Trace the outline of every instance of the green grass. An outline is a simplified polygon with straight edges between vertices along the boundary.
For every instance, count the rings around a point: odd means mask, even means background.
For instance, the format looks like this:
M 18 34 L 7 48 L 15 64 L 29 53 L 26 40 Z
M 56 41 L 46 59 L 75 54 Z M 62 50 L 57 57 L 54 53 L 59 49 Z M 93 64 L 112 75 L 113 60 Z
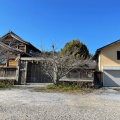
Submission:
M 86 93 L 90 92 L 94 89 L 86 88 L 80 88 L 76 86 L 71 86 L 73 85 L 66 86 L 62 85 L 56 86 L 54 84 L 50 84 L 52 85 L 49 85 L 45 87 L 41 88 L 39 88 L 33 89 L 37 92 L 62 92 L 75 93 L 80 93 L 78 92 Z
M 0 83 L 0 88 L 8 88 L 12 87 L 12 85 L 3 83 Z
M 57 87 L 55 85 L 51 84 L 52 85 L 48 85 L 44 88 L 47 89 L 56 89 Z
M 113 90 L 120 91 L 120 88 L 113 88 Z

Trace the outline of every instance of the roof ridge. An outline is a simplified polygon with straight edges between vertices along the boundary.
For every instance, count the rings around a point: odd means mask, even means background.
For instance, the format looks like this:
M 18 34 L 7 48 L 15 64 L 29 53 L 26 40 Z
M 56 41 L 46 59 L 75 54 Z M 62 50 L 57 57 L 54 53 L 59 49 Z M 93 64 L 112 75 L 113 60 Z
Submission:
M 118 42 L 120 42 L 120 39 L 117 40 L 106 45 L 97 49 L 95 52 L 95 53 L 92 58 L 93 59 L 97 56 L 98 52 L 105 48 L 106 47 L 107 47 L 114 44 Z
M 1 37 L 0 38 L 1 39 L 7 35 L 9 34 L 14 37 L 15 37 L 20 40 L 24 43 L 25 43 L 32 46 L 34 48 L 40 52 L 41 52 L 41 51 L 29 42 L 26 41 L 20 37 L 11 30 L 9 30 L 7 34 L 6 34 Z
M 27 43 L 30 43 L 28 42 L 27 41 L 23 39 L 12 31 L 10 29 L 9 32 L 7 32 L 15 36 L 23 41 Z
M 103 46 L 103 47 L 98 48 L 97 50 L 103 49 L 104 48 L 110 45 L 114 44 L 118 42 L 120 42 L 120 39 L 119 39 L 115 41 Z

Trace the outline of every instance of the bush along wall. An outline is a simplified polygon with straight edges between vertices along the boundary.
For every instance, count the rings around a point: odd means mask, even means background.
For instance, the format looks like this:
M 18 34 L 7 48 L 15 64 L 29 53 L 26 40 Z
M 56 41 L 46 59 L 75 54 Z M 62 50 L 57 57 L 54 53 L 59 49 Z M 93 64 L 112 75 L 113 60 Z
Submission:
M 14 80 L 0 80 L 0 88 L 10 87 L 10 86 L 14 85 Z

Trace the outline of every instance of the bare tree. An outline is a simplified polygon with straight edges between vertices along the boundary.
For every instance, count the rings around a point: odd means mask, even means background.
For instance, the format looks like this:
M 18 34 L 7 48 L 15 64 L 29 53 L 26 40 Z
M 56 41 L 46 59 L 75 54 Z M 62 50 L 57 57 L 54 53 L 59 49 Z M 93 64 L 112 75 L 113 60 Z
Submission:
M 53 48 L 52 53 L 53 53 L 52 56 L 49 57 L 44 54 L 42 56 L 40 55 L 39 57 L 43 58 L 40 60 L 42 64 L 40 65 L 43 67 L 41 67 L 45 74 L 47 75 L 52 79 L 54 84 L 58 86 L 59 82 L 59 81 L 62 77 L 66 75 L 72 70 L 79 67 L 80 68 L 86 68 L 86 64 L 88 63 L 89 59 L 87 59 L 85 60 L 83 56 L 84 56 L 85 52 L 86 51 L 82 52 L 81 58 L 79 59 L 73 59 L 73 57 L 79 50 L 78 48 L 76 51 L 72 52 L 72 55 L 69 53 L 65 55 L 56 55 L 55 52 L 54 45 L 52 45 L 52 50 Z M 8 43 L 4 43 L 4 42 L 0 40 L 0 62 L 6 60 L 8 60 L 10 58 L 10 54 L 16 54 L 23 52 L 22 50 L 17 49 L 17 46 L 21 43 L 15 43 L 17 42 L 12 40 Z M 12 41 L 14 42 L 11 42 Z
M 89 60 L 90 60 L 89 58 L 85 60 L 85 59 L 81 57 L 81 59 L 73 59 L 73 55 L 77 53 L 78 51 L 79 50 L 74 51 L 74 52 L 71 56 L 69 53 L 65 55 L 61 56 L 57 55 L 55 55 L 54 45 L 52 45 L 53 52 L 53 56 L 51 57 L 46 57 L 44 54 L 43 58 L 44 56 L 44 60 L 42 62 L 42 68 L 45 74 L 49 76 L 53 81 L 54 84 L 58 86 L 59 82 L 59 81 L 62 77 L 66 75 L 72 70 L 79 67 L 79 68 L 84 69 L 87 67 L 88 66 L 86 66 Z M 83 56 L 85 55 L 80 55 Z

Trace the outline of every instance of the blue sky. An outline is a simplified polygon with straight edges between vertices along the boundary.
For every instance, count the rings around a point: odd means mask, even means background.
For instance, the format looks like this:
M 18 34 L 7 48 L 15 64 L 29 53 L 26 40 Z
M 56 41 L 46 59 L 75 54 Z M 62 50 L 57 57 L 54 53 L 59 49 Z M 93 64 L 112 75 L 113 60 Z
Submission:
M 41 50 L 50 50 L 53 43 L 54 44 L 57 51 L 64 47 L 65 44 L 70 41 L 74 39 L 78 39 L 85 44 L 86 44 L 90 52 L 90 53 L 94 54 L 96 50 L 97 49 L 101 47 L 117 40 L 120 39 L 120 1 L 118 0 L 0 0 L 0 36 L 1 36 L 7 33 L 9 29 L 16 33 L 18 35 L 25 40 L 31 43 L 35 46 L 39 48 Z

